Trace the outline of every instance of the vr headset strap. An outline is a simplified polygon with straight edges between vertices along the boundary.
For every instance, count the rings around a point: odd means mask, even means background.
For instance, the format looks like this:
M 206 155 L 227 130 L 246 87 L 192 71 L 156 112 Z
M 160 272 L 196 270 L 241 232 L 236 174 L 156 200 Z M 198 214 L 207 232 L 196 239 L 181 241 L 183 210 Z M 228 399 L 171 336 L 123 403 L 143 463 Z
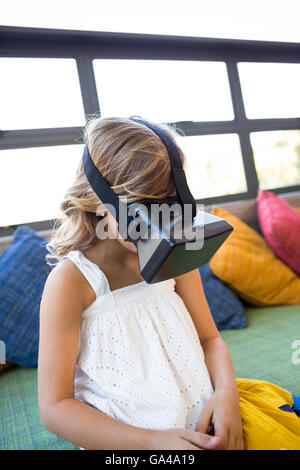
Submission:
M 181 205 L 184 210 L 184 204 L 192 204 L 192 217 L 194 218 L 196 214 L 196 201 L 191 193 L 187 183 L 186 176 L 184 171 L 179 153 L 177 147 L 173 141 L 164 131 L 148 122 L 141 119 L 137 116 L 133 116 L 128 119 L 143 124 L 150 128 L 160 137 L 167 149 L 169 156 L 171 167 L 172 173 L 174 180 L 176 190 L 177 200 Z
M 108 203 L 113 205 L 115 209 L 116 219 L 119 225 L 119 229 L 122 233 L 134 219 L 134 218 L 128 214 L 127 205 L 121 202 L 119 198 L 110 186 L 97 168 L 90 156 L 88 146 L 84 145 L 83 161 L 83 165 L 86 177 L 94 191 L 104 204 Z M 192 208 L 192 217 L 194 218 L 196 214 L 196 203 L 194 198 L 189 189 L 178 150 L 172 139 L 162 130 L 137 116 L 133 116 L 128 119 L 143 124 L 150 128 L 160 137 L 167 149 L 169 157 L 176 190 L 176 198 L 184 210 L 184 204 L 191 204 Z M 127 214 L 127 220 L 120 223 L 120 213 L 119 209 L 122 207 L 123 214 Z
M 119 197 L 116 194 L 111 188 L 105 179 L 101 174 L 94 163 L 90 156 L 87 144 L 86 146 L 85 144 L 83 156 L 83 161 L 82 159 L 85 174 L 92 188 L 97 195 L 104 204 L 108 203 L 113 205 L 115 209 L 116 219 L 117 222 L 120 223 L 120 217 L 119 208 L 123 206 L 123 214 L 127 214 L 127 225 L 123 228 L 126 229 L 128 224 L 133 220 L 133 217 L 128 215 L 127 212 L 127 205 L 120 201 Z

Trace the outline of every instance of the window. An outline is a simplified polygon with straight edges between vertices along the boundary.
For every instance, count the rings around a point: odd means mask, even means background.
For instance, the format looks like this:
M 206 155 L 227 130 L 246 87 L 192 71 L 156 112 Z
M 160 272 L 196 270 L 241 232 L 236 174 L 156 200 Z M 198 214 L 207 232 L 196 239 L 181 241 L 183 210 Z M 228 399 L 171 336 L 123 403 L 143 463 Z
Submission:
M 196 121 L 233 120 L 233 112 L 225 63 L 220 62 L 165 60 L 127 60 L 97 59 L 93 61 L 101 112 L 105 116 L 116 116 L 129 117 L 133 115 L 140 115 L 144 118 L 159 122 Z
M 83 151 L 83 145 L 74 145 L 70 146 L 53 146 L 49 147 L 5 150 L 0 151 L 0 198 L 1 202 L 0 221 L 0 226 L 7 226 L 51 219 L 56 217 L 65 192 L 72 183 L 75 177 L 77 167 Z
M 260 189 L 268 189 L 292 186 L 300 184 L 300 130 L 289 130 L 287 131 L 280 131 L 258 132 L 250 134 L 251 141 L 254 153 L 254 157 L 259 183 Z
M 75 59 L 17 58 L 0 58 L 0 130 L 17 129 L 50 128 L 55 127 L 84 125 L 85 119 Z
M 242 92 L 244 98 L 246 114 L 248 118 L 288 118 L 300 116 L 300 96 L 299 92 L 300 74 L 300 64 L 288 63 L 238 63 L 238 68 L 241 81 Z
M 258 187 L 274 189 L 279 193 L 300 188 L 299 160 L 300 132 L 300 100 L 298 96 L 298 85 L 300 77 L 300 45 L 257 41 L 224 40 L 219 38 L 177 37 L 89 31 L 46 30 L 0 26 L 0 195 L 1 199 L 0 218 L 0 234 L 12 233 L 13 227 L 3 229 L 4 226 L 33 223 L 35 228 L 50 226 L 49 219 L 55 218 L 64 193 L 73 182 L 83 147 L 83 129 L 87 118 L 94 115 L 127 117 L 138 115 L 155 122 L 173 124 L 180 134 L 177 138 L 186 158 L 185 168 L 188 182 L 194 197 L 205 204 L 256 198 Z
M 185 155 L 186 161 L 185 168 L 188 184 L 194 197 L 198 199 L 224 195 L 241 193 L 247 191 L 247 187 L 242 160 L 239 138 L 236 134 L 229 134 L 225 135 L 191 136 L 181 137 L 177 138 L 178 143 Z

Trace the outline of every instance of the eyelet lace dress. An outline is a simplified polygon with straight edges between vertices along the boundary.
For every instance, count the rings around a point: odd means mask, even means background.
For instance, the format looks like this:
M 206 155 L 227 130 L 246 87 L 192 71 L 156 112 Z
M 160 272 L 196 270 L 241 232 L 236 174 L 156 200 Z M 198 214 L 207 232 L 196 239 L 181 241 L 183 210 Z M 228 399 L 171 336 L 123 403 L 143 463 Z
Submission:
M 182 299 L 175 291 L 175 280 L 171 279 L 149 285 L 144 281 L 112 291 L 104 272 L 79 250 L 73 250 L 66 255 L 78 268 L 95 291 L 96 299 L 82 314 L 75 377 L 75 398 L 89 404 L 104 413 L 127 424 L 144 428 L 160 430 L 176 427 L 194 429 L 204 404 L 214 393 L 209 374 L 204 361 L 204 354 L 193 322 Z

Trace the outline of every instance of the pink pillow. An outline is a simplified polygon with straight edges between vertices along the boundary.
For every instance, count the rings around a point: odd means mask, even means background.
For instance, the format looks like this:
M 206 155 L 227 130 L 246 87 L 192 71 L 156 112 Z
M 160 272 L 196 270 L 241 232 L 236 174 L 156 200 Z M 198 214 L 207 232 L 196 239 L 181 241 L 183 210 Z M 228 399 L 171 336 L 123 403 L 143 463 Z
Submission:
M 257 205 L 257 212 L 262 232 L 266 240 L 276 255 L 281 259 L 300 276 L 300 214 L 293 208 L 281 197 L 271 192 L 263 190 L 258 190 Z

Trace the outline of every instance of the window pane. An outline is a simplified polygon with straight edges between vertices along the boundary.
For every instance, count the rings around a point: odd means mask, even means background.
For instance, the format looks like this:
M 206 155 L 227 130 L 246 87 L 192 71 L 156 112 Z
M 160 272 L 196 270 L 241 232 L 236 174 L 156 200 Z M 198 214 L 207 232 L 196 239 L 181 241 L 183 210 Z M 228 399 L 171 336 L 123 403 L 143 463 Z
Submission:
M 259 181 L 260 188 L 265 189 L 270 189 L 278 187 L 282 187 L 300 184 L 300 130 L 289 130 L 287 131 L 272 131 L 251 133 L 250 136 L 254 154 L 254 158 Z
M 58 213 L 59 205 L 66 191 L 73 181 L 75 176 L 77 167 L 81 158 L 83 150 L 83 145 L 72 145 L 70 146 L 58 146 L 37 148 L 5 150 L 0 151 L 0 226 L 26 223 L 55 218 Z
M 85 119 L 76 64 L 75 59 L 0 58 L 0 130 L 81 126 L 85 124 Z
M 238 63 L 238 68 L 241 81 L 241 86 L 245 104 L 245 111 L 248 118 L 281 118 L 298 117 L 300 114 L 300 96 L 299 92 L 300 74 L 300 64 L 261 63 Z
M 185 120 L 203 121 L 220 120 L 230 120 L 234 119 L 226 68 L 224 62 L 213 62 L 162 60 L 123 60 L 97 59 L 93 61 L 101 112 L 102 116 L 114 116 L 129 117 L 133 115 L 139 115 L 147 119 L 162 122 L 173 122 Z
M 194 136 L 177 137 L 177 141 L 184 153 L 186 159 L 185 168 L 188 184 L 195 198 L 199 199 L 237 193 L 246 192 L 247 188 L 238 135 L 234 134 L 220 135 Z

